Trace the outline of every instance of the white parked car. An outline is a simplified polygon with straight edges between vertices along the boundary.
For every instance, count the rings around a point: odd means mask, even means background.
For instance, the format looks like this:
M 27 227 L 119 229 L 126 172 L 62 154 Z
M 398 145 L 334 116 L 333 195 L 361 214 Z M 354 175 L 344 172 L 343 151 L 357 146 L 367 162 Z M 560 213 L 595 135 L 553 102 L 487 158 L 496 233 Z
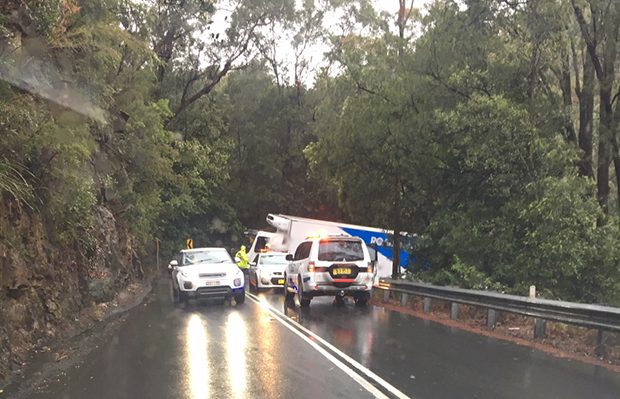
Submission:
M 234 298 L 237 304 L 242 304 L 245 299 L 245 283 L 243 273 L 231 258 L 225 248 L 198 248 L 179 251 L 178 259 L 170 262 L 173 296 L 175 302 L 183 302 L 187 303 L 189 299 L 206 298 L 221 299 Z
M 285 299 L 291 300 L 296 294 L 302 307 L 309 305 L 313 297 L 320 296 L 334 296 L 337 302 L 344 303 L 344 296 L 352 296 L 356 304 L 362 306 L 366 304 L 370 298 L 375 274 L 374 262 L 372 262 L 366 245 L 361 238 L 340 235 L 309 238 L 299 244 L 294 255 L 286 255 L 289 262 L 285 272 L 285 284 L 284 291 Z
M 284 272 L 288 262 L 286 259 L 286 253 L 270 252 L 258 253 L 250 264 L 249 273 L 249 289 L 257 291 L 262 288 L 267 288 L 284 287 Z

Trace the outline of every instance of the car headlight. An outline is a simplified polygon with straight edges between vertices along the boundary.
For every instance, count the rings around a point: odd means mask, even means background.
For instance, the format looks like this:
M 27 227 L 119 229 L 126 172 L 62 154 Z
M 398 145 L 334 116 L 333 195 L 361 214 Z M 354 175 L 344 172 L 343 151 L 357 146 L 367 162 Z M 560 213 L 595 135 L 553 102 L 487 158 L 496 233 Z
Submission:
M 180 275 L 183 277 L 187 278 L 188 276 L 187 272 L 183 271 L 180 271 Z
M 235 286 L 240 286 L 241 284 L 241 278 L 235 278 L 233 282 Z

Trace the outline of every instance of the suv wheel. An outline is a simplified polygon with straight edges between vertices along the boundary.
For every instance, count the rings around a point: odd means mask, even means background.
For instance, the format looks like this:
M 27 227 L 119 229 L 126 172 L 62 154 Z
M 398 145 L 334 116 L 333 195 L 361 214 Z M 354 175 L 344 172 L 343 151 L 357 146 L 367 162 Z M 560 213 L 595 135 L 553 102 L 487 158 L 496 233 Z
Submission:
M 180 302 L 179 293 L 177 289 L 175 287 L 173 282 L 171 280 L 171 295 L 173 304 L 177 304 Z
M 370 297 L 370 294 L 368 293 L 362 293 L 364 294 L 359 294 L 354 297 L 355 303 L 358 306 L 363 307 L 361 306 L 366 306 L 368 301 Z
M 334 298 L 334 304 L 337 306 L 344 306 L 345 304 L 345 297 L 341 295 L 336 295 Z
M 188 294 L 180 290 L 178 292 L 178 298 L 179 302 L 183 302 L 186 307 L 189 305 L 189 299 Z
M 245 300 L 245 291 L 241 291 L 243 292 L 234 295 L 234 298 L 237 305 L 243 304 Z
M 298 297 L 301 307 L 306 307 L 310 306 L 311 298 L 305 296 L 303 290 L 303 285 L 300 277 L 298 280 Z

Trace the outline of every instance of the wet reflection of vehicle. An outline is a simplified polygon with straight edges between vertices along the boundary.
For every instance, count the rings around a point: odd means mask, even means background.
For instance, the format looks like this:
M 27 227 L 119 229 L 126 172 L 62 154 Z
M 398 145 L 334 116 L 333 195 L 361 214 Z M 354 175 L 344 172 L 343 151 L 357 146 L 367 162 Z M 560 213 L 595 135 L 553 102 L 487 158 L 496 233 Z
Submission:
M 178 256 L 178 260 L 173 260 L 170 264 L 172 271 L 172 286 L 174 302 L 187 302 L 191 299 L 205 298 L 210 299 L 221 299 L 234 298 L 237 304 L 243 303 L 245 299 L 245 283 L 243 273 L 232 260 L 225 248 L 198 248 L 196 249 L 182 250 Z
M 288 263 L 285 253 L 271 252 L 257 254 L 250 265 L 249 276 L 249 285 L 250 289 L 257 291 L 262 288 L 266 288 L 283 287 L 284 283 L 284 271 Z

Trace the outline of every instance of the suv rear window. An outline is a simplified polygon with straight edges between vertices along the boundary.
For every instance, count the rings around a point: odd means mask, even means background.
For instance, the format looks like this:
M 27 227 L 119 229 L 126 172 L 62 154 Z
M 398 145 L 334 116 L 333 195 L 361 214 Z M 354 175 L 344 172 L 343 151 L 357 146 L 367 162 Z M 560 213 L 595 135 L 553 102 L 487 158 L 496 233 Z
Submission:
M 364 252 L 360 241 L 346 240 L 327 240 L 319 242 L 318 259 L 320 261 L 358 261 L 364 259 Z

